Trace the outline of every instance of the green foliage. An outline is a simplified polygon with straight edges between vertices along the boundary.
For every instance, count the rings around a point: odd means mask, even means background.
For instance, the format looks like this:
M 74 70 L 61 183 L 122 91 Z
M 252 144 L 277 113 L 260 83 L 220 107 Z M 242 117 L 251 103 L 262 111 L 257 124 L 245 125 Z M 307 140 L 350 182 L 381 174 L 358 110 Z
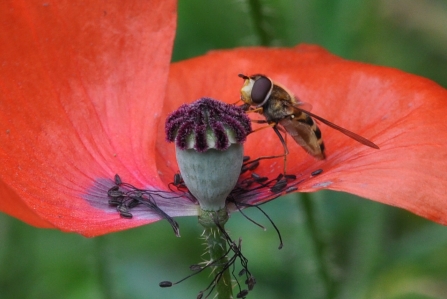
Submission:
M 249 266 L 258 283 L 247 298 L 297 298 L 410 299 L 447 298 L 447 228 L 398 209 L 348 195 L 334 192 L 320 192 L 309 197 L 290 196 L 264 205 L 263 209 L 269 214 L 281 231 L 285 244 L 282 250 L 277 249 L 279 242 L 275 232 L 266 219 L 256 210 L 248 210 L 247 214 L 268 228 L 266 232 L 252 224 L 239 214 L 233 214 L 227 226 L 234 238 L 242 237 L 244 254 L 250 261 Z M 393 0 L 389 1 L 324 0 L 306 1 L 282 0 L 248 1 L 182 0 L 179 4 L 178 31 L 174 54 L 175 61 L 199 55 L 213 49 L 258 45 L 291 46 L 302 42 L 319 44 L 336 54 L 346 58 L 395 67 L 433 79 L 443 86 L 447 86 L 445 71 L 447 59 L 447 30 L 437 30 L 432 24 L 442 24 L 447 17 L 447 5 L 442 1 Z M 164 280 L 176 281 L 190 274 L 189 266 L 200 262 L 204 248 L 199 237 L 201 229 L 194 218 L 179 219 L 182 237 L 176 239 L 170 226 L 164 221 L 140 228 L 92 239 L 56 231 L 35 229 L 2 214 L 0 220 L 0 298 L 194 298 L 210 278 L 206 274 L 197 276 L 171 288 L 161 289 L 157 284 Z M 313 215 L 313 225 L 309 221 L 309 215 Z

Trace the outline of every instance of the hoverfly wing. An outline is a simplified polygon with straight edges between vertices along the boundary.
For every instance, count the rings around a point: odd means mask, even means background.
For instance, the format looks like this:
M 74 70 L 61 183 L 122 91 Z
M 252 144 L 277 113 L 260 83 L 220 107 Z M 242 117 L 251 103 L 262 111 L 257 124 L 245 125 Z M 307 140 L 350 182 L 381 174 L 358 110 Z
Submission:
M 296 103 L 294 106 L 298 108 L 304 112 L 307 111 L 311 111 L 313 107 L 312 108 L 312 104 L 305 102 L 303 102 L 299 99 L 295 97 Z
M 379 149 L 379 147 L 375 144 L 369 140 L 353 132 L 339 126 L 325 119 L 306 110 L 302 109 L 302 107 L 298 105 L 294 107 L 299 110 L 303 113 L 308 115 L 318 120 L 332 128 L 337 130 L 349 137 L 363 144 L 372 148 Z
M 280 120 L 279 123 L 294 140 L 301 146 L 311 155 L 320 160 L 325 159 L 324 149 L 324 145 L 321 137 L 321 133 L 319 129 L 310 117 L 303 112 L 297 110 L 297 115 L 294 114 L 294 118 L 288 117 Z

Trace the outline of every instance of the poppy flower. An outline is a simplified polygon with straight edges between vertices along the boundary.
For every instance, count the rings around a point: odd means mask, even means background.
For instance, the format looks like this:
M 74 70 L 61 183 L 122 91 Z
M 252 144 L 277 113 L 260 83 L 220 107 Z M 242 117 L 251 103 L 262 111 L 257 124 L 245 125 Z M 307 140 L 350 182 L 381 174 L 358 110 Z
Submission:
M 437 222 L 447 225 L 447 202 L 443 199 L 446 191 L 447 133 L 445 122 L 447 91 L 429 80 L 394 69 L 344 60 L 317 46 L 303 45 L 288 49 L 246 48 L 213 52 L 197 58 L 170 64 L 176 18 L 176 1 L 128 2 L 99 3 L 92 1 L 80 5 L 68 2 L 42 3 L 27 3 L 15 2 L 0 4 L 1 23 L 0 38 L 0 124 L 2 131 L 0 135 L 0 210 L 37 227 L 56 228 L 89 236 L 95 236 L 147 224 L 164 218 L 157 211 L 143 208 L 132 212 L 132 219 L 123 218 L 109 203 L 108 191 L 115 186 L 114 176 L 118 173 L 122 180 L 139 188 L 163 192 L 156 202 L 158 208 L 171 217 L 198 215 L 198 204 L 191 199 L 171 191 L 169 186 L 178 170 L 174 146 L 165 141 L 164 122 L 168 115 L 182 104 L 207 96 L 232 104 L 239 99 L 242 81 L 236 74 L 263 73 L 290 89 L 300 100 L 312 104 L 313 113 L 369 139 L 379 146 L 380 150 L 371 149 L 324 125 L 320 126 L 326 147 L 326 159 L 318 162 L 292 141 L 288 140 L 287 172 L 297 177 L 287 187 L 276 192 L 270 188 L 247 188 L 235 193 L 236 200 L 245 204 L 259 204 L 289 191 L 309 192 L 325 189 L 344 191 L 387 204 L 400 207 Z M 272 129 L 250 134 L 244 146 L 245 155 L 252 158 L 283 153 L 282 146 Z M 282 159 L 261 160 L 254 173 L 273 181 L 283 171 Z M 242 187 L 243 176 L 235 189 Z

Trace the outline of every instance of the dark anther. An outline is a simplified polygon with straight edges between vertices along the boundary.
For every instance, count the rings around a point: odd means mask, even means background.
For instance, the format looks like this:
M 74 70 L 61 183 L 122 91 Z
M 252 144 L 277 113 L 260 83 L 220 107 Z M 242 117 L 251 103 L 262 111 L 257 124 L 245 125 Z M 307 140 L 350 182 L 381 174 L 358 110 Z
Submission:
M 119 186 L 116 185 L 112 187 L 108 190 L 108 194 L 112 194 L 110 193 L 113 191 L 119 190 Z
M 183 181 L 182 177 L 180 173 L 176 173 L 174 176 L 174 183 L 173 181 L 174 186 L 179 186 Z
M 294 186 L 292 186 L 288 188 L 284 191 L 287 193 L 290 193 L 295 191 L 299 189 L 298 188 Z
M 123 196 L 125 194 L 121 191 L 120 191 L 118 186 L 114 186 L 108 190 L 108 196 L 114 198 L 118 198 Z
M 321 169 L 320 169 L 313 171 L 311 174 L 311 176 L 316 176 L 322 173 L 324 171 Z
M 259 161 L 255 161 L 252 163 L 248 164 L 249 166 L 248 165 L 248 170 L 252 170 L 256 169 L 259 165 L 260 164 Z
M 243 165 L 241 168 L 241 174 L 242 174 L 248 171 L 248 167 L 247 167 Z
M 129 219 L 133 217 L 133 216 L 129 211 L 127 206 L 123 205 L 119 205 L 116 207 L 118 212 L 119 212 L 121 217 Z
M 256 285 L 256 278 L 255 280 L 254 276 L 250 276 L 246 281 L 247 282 L 245 282 L 251 292 L 252 288 L 253 290 L 255 283 Z
M 243 269 L 237 274 L 240 276 L 244 275 L 246 272 L 246 271 L 247 270 Z
M 114 181 L 117 186 L 121 185 L 122 183 L 122 181 L 119 175 L 117 174 L 115 174 Z
M 140 203 L 137 199 L 133 199 L 128 203 L 127 207 L 130 209 L 135 207 L 139 205 Z
M 245 179 L 239 182 L 239 184 L 244 186 L 246 188 L 250 187 L 255 181 L 253 179 L 249 178 Z
M 169 183 L 168 185 L 169 189 L 173 192 L 180 192 L 186 197 L 191 200 L 191 201 L 196 202 L 196 200 L 192 195 L 192 197 L 188 195 L 189 193 L 187 186 L 186 186 L 182 177 L 180 173 L 176 173 L 173 178 L 173 182 Z
M 245 298 L 246 296 L 247 294 L 248 296 L 249 291 L 247 290 L 243 290 L 239 292 L 236 297 L 239 298 Z
M 203 267 L 199 265 L 191 265 L 190 268 L 191 271 L 197 271 L 202 270 Z
M 130 212 L 126 211 L 120 211 L 120 216 L 127 219 L 131 219 L 133 216 Z
M 249 170 L 251 171 L 257 168 L 259 165 L 260 164 L 258 160 L 253 160 L 255 161 L 249 161 L 243 164 L 243 166 L 241 168 L 241 173 L 244 173 Z
M 122 199 L 111 198 L 113 199 L 109 199 L 108 204 L 112 206 L 117 206 L 121 204 L 122 204 Z
M 203 291 L 200 291 L 197 296 L 197 299 L 201 299 L 203 296 Z
M 163 281 L 159 283 L 159 286 L 163 288 L 167 287 L 171 287 L 173 284 L 172 282 L 168 281 Z
M 250 160 L 250 156 L 244 156 L 243 158 L 243 162 L 249 161 Z
M 136 189 L 135 190 L 130 197 L 134 199 L 138 199 L 142 197 L 143 193 L 142 194 L 142 190 Z
M 125 205 L 119 205 L 116 207 L 117 211 L 119 211 L 120 213 L 125 212 L 129 212 L 128 207 Z
M 286 175 L 285 174 L 285 178 L 289 180 L 295 180 L 296 179 L 296 175 L 290 174 Z
M 258 183 L 262 183 L 268 180 L 268 177 L 257 177 L 259 178 L 255 178 L 255 181 Z
M 255 173 L 253 173 L 252 172 L 251 177 L 255 179 L 255 180 L 261 178 L 261 176 Z
M 287 179 L 285 178 L 281 178 L 283 179 L 278 180 L 275 184 L 270 190 L 274 193 L 278 193 L 282 191 L 283 189 L 287 187 Z

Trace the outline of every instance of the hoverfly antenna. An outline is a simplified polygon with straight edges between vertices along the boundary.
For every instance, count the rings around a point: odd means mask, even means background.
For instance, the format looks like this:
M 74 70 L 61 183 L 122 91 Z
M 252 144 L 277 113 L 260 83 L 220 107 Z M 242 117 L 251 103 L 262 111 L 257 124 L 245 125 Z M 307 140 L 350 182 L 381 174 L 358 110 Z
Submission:
M 241 79 L 248 80 L 249 78 L 249 77 L 243 74 L 238 74 L 238 77 L 243 78 Z

